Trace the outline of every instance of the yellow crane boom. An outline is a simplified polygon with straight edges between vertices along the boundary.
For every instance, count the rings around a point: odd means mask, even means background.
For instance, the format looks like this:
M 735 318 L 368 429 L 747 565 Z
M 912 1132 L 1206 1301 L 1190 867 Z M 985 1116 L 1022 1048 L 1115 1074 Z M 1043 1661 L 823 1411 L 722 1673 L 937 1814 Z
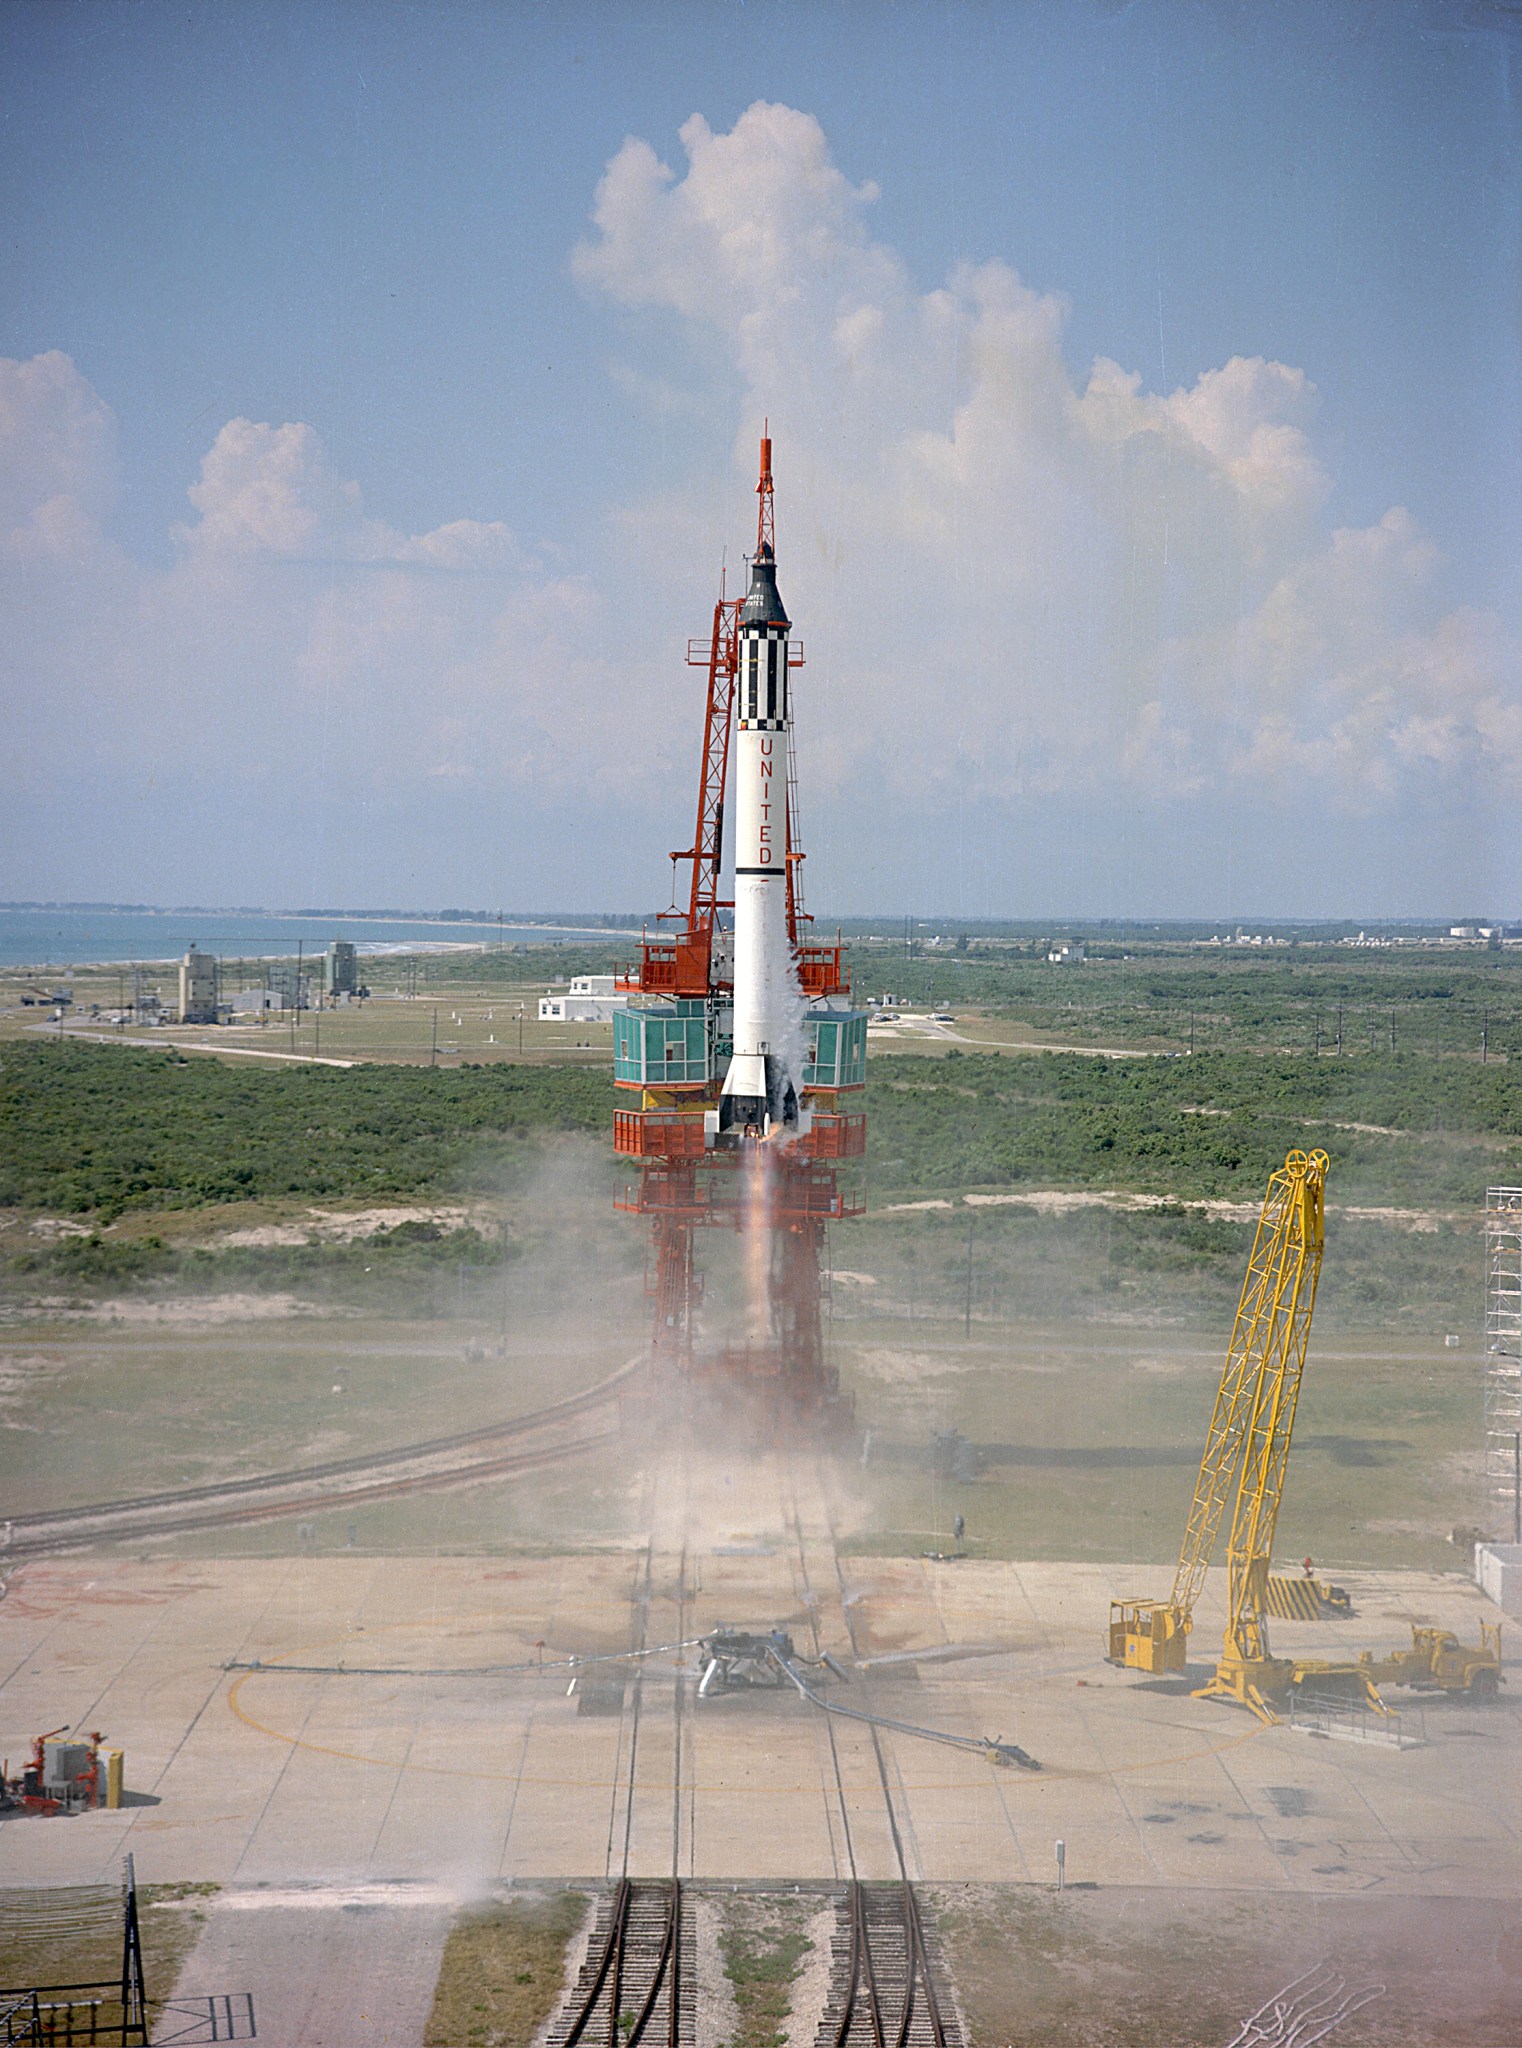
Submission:
M 1273 1265 L 1264 1275 L 1259 1343 L 1260 1366 L 1252 1381 L 1243 1438 L 1242 1464 L 1228 1546 L 1228 1619 L 1221 1661 L 1201 1697 L 1229 1697 L 1273 1720 L 1267 1696 L 1288 1684 L 1295 1668 L 1271 1657 L 1267 1631 L 1267 1583 L 1273 1542 L 1282 1498 L 1324 1244 L 1324 1181 L 1328 1163 L 1325 1153 L 1291 1153 L 1270 1185 L 1269 1201 L 1281 1180 L 1282 1222 L 1275 1236 Z
M 1240 1631 L 1265 1655 L 1264 1616 L 1269 1560 L 1324 1244 L 1323 1186 L 1328 1163 L 1325 1153 L 1292 1151 L 1271 1177 L 1264 1197 L 1171 1590 L 1167 1600 L 1127 1598 L 1111 1603 L 1110 1662 L 1153 1672 L 1183 1672 L 1187 1661 L 1187 1636 L 1234 1480 L 1238 1483 L 1230 1550 L 1233 1567 L 1228 1645 Z

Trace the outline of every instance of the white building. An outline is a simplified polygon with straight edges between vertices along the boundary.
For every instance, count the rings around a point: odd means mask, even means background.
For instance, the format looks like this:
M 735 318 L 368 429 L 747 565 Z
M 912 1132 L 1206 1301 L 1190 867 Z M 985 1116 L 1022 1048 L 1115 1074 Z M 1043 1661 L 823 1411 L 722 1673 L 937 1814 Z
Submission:
M 615 1013 L 629 1008 L 628 994 L 615 993 L 615 977 L 611 974 L 593 974 L 573 977 L 565 994 L 549 993 L 538 1001 L 538 1017 L 540 1022 L 566 1022 L 577 1023 L 610 1022 Z
M 1522 1619 L 1522 1544 L 1481 1543 L 1475 1549 L 1475 1577 L 1480 1588 L 1506 1615 Z
M 182 1024 L 216 1023 L 218 1008 L 218 962 L 215 956 L 201 953 L 193 944 L 179 963 L 179 1019 Z
M 254 987 L 235 992 L 225 1000 L 227 1008 L 234 1015 L 245 1015 L 275 1012 L 283 1012 L 288 1005 L 284 992 L 268 987 Z
M 1056 945 L 1048 952 L 1047 959 L 1049 963 L 1062 964 L 1080 964 L 1086 960 L 1086 952 L 1083 942 L 1071 941 Z

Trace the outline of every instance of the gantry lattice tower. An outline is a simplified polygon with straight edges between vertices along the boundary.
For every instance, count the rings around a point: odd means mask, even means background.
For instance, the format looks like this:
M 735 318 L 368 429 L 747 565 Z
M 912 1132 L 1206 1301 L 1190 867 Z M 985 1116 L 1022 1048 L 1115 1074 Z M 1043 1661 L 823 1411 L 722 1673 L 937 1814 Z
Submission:
M 1514 1540 L 1522 1540 L 1517 1524 L 1522 1515 L 1522 1187 L 1493 1187 L 1487 1191 L 1486 1226 L 1486 1341 L 1484 1373 L 1485 1475 L 1485 1515 L 1494 1521 L 1504 1514 L 1504 1530 Z

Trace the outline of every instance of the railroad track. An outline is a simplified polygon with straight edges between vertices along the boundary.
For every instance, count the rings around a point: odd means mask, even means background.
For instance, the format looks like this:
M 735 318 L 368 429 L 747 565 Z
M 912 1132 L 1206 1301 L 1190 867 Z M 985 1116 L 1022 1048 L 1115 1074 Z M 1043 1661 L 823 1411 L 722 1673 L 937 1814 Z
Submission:
M 548 2048 L 613 2047 L 642 2042 L 684 2048 L 695 2041 L 695 1934 L 681 1872 L 690 1870 L 692 1819 L 684 1810 L 683 1740 L 688 1679 L 679 1664 L 673 1679 L 670 1789 L 650 1783 L 649 1762 L 665 1747 L 651 1724 L 652 1698 L 660 1699 L 658 1668 L 646 1665 L 652 1602 L 676 1604 L 676 1636 L 685 1642 L 690 1594 L 685 1546 L 669 1591 L 652 1535 L 631 1587 L 630 1655 L 639 1659 L 619 1741 L 607 1842 L 608 1888 L 599 1898 L 584 1960 L 546 2039 Z M 861 1882 L 854 1833 L 864 1818 L 843 1759 L 833 1717 L 822 1717 L 848 1879 L 838 1890 L 827 2000 L 813 2048 L 965 2048 L 933 1931 L 926 1927 L 908 1862 L 879 1729 L 867 1715 L 839 1730 L 853 1762 L 869 1742 L 899 1876 L 886 1882 Z M 792 1517 L 798 1544 L 796 1587 L 820 1651 L 816 1582 L 844 1595 L 832 1528 L 825 1573 L 810 1574 L 808 1537 L 796 1505 Z M 670 1878 L 630 1878 L 631 1860 L 642 1854 L 660 1868 L 669 1853 Z M 670 1799 L 668 1849 L 651 1795 Z
M 899 1878 L 895 1881 L 867 1884 L 859 1878 L 850 1809 L 833 1722 L 827 1722 L 832 1770 L 850 1879 L 840 1899 L 832 1948 L 832 1977 L 814 2048 L 963 2048 L 961 2028 L 951 2001 L 942 1990 L 946 1975 L 924 1922 L 905 1852 L 879 1727 L 872 1716 L 865 1716 Z M 822 1647 L 818 1624 L 820 1608 L 810 1569 L 803 1519 L 795 1499 L 791 1517 L 797 1542 L 797 1582 L 818 1655 Z M 833 1521 L 830 1529 L 829 1564 L 850 1641 L 860 1663 L 852 1606 L 845 1596 Z
M 840 1902 L 837 1929 L 832 1946 L 833 1969 L 828 2001 L 816 2039 L 816 2048 L 962 2048 L 960 2029 L 937 1987 L 937 1970 L 913 1885 L 907 1880 L 874 1886 L 852 1880 Z
M 645 1362 L 638 1358 L 592 1389 L 508 1422 L 385 1451 L 246 1479 L 13 1518 L 0 1526 L 0 1565 L 107 1541 L 126 1541 L 317 1512 L 425 1490 L 436 1490 L 532 1470 L 610 1443 L 618 1438 L 616 1419 L 601 1419 Z
M 637 2043 L 687 2048 L 695 2042 L 695 1980 L 688 1964 L 693 1942 L 683 1884 L 683 1751 L 687 1677 L 679 1660 L 673 1678 L 668 1822 L 658 1740 L 654 1743 L 657 1784 L 648 1783 L 653 1736 L 645 1721 L 651 1606 L 657 1600 L 676 1605 L 676 1637 L 684 1638 L 689 1595 L 686 1543 L 676 1555 L 675 1591 L 656 1586 L 657 1544 L 652 1533 L 632 1590 L 630 1653 L 635 1659 L 632 1695 L 621 1737 L 609 1820 L 607 1868 L 612 1884 L 601 1897 L 581 1971 L 546 2039 L 548 2048 L 574 2048 L 581 2043 L 627 2048 Z M 651 1852 L 657 1841 L 671 1877 L 631 1879 L 631 1859 Z M 646 1508 L 654 1513 L 654 1480 Z
M 588 1951 L 572 1993 L 548 2036 L 548 2048 L 576 2048 L 576 2044 L 606 2043 L 606 2048 L 630 2048 L 641 2042 L 679 2048 L 694 2039 L 691 1978 L 683 1963 L 688 1946 L 683 1888 L 679 1880 L 633 1881 L 623 1877 L 600 1904 Z

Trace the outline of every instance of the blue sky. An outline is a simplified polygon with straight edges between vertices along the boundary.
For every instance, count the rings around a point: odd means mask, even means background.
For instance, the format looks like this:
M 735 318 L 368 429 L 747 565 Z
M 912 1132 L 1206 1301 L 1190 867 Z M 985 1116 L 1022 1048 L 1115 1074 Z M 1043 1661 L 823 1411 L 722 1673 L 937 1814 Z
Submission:
M 1227 5 L 158 6 L 96 3 L 11 6 L 0 25 L 8 109 L 0 140 L 8 260 L 0 296 L 0 554 L 15 730 L 4 824 L 12 896 L 604 905 L 656 900 L 691 813 L 700 710 L 680 652 L 752 531 L 751 453 L 761 412 L 776 431 L 782 585 L 810 654 L 799 709 L 811 897 L 822 908 L 987 914 L 1522 912 L 1516 888 L 1522 728 L 1518 667 L 1517 8 L 1479 4 Z

